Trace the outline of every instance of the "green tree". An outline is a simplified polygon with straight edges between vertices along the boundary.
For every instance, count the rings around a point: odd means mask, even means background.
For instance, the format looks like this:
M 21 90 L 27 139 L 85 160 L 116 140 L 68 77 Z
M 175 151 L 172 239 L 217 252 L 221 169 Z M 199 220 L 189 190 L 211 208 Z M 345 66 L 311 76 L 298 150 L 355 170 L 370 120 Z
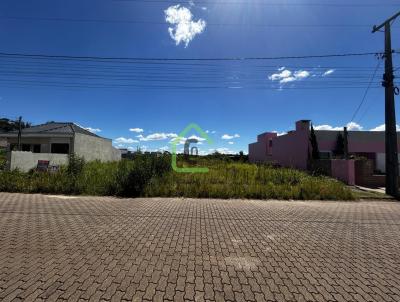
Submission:
M 314 159 L 315 160 L 320 158 L 319 149 L 317 139 L 315 133 L 315 131 L 312 124 L 311 123 L 310 141 L 312 149 L 312 159 Z
M 343 156 L 344 154 L 344 138 L 342 134 L 340 132 L 337 137 L 336 146 L 335 151 L 334 152 L 336 156 Z

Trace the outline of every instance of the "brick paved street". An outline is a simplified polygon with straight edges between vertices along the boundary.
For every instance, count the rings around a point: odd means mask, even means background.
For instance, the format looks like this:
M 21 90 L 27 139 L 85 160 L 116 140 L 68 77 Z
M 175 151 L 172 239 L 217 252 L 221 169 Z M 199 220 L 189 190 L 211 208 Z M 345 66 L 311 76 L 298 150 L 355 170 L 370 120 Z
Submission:
M 122 199 L 94 197 L 63 198 L 40 195 L 29 195 L 0 193 L 0 301 L 65 300 L 160 301 L 164 300 L 227 301 L 400 301 L 400 203 L 388 202 L 295 202 L 174 199 Z

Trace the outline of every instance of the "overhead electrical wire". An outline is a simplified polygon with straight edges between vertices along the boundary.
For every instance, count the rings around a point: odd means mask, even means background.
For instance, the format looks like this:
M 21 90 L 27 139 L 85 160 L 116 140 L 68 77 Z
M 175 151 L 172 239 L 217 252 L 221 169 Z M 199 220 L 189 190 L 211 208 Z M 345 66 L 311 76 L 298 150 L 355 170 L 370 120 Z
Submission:
M 323 54 L 291 56 L 261 57 L 230 57 L 208 58 L 183 58 L 151 57 L 115 57 L 93 56 L 82 56 L 60 55 L 38 54 L 14 53 L 0 52 L 0 57 L 23 58 L 54 60 L 64 60 L 87 61 L 116 62 L 120 61 L 128 64 L 131 61 L 177 61 L 175 62 L 184 61 L 230 61 L 275 60 L 300 59 L 325 58 L 344 57 L 349 57 L 366 56 L 384 54 L 383 52 L 372 52 L 350 53 Z
M 370 67 L 364 66 L 338 66 L 326 64 L 330 66 L 314 66 L 310 64 L 292 65 L 292 72 L 309 69 L 315 77 L 310 76 L 305 80 L 296 81 L 296 86 L 291 83 L 285 84 L 279 81 L 271 81 L 268 76 L 279 73 L 278 66 L 263 64 L 259 64 L 260 60 L 296 60 L 320 58 L 334 58 L 359 57 L 375 55 L 375 52 L 330 54 L 301 56 L 257 57 L 193 58 L 153 58 L 119 57 L 79 56 L 0 52 L 0 82 L 3 87 L 28 87 L 32 86 L 80 89 L 90 88 L 107 89 L 111 88 L 126 89 L 165 89 L 182 90 L 205 89 L 262 89 L 269 90 L 320 89 L 348 89 L 379 88 L 378 83 L 367 82 Z M 324 74 L 328 67 L 334 69 L 338 72 L 322 79 Z
M 8 16 L 2 15 L 4 16 L 0 16 L 0 20 L 14 20 L 37 21 L 62 22 L 94 23 L 99 23 L 122 24 L 141 24 L 146 25 L 150 24 L 155 25 L 163 25 L 167 26 L 170 25 L 166 22 L 141 20 L 125 20 L 103 19 L 74 18 L 56 17 L 46 17 Z M 268 24 L 246 23 L 219 23 L 207 22 L 207 26 L 231 26 L 252 27 L 295 28 L 301 27 L 312 28 L 371 28 L 371 25 L 367 24 Z
M 378 69 L 379 69 L 381 62 L 380 60 L 379 60 L 375 69 L 372 75 L 369 83 L 358 106 L 354 112 L 351 119 L 351 122 L 353 122 L 355 117 L 364 103 L 365 100 L 369 90 L 370 89 L 372 84 L 374 80 Z
M 240 1 L 224 0 L 220 1 L 216 0 L 212 1 L 196 0 L 198 1 L 194 1 L 195 5 L 240 5 L 244 4 L 256 6 L 257 5 L 269 6 L 290 7 L 290 6 L 297 7 L 308 7 L 312 6 L 319 7 L 348 7 L 365 8 L 388 7 L 398 7 L 399 3 L 395 2 L 387 3 L 383 3 L 379 2 L 358 4 L 352 3 L 332 3 L 327 2 L 323 3 L 312 2 L 304 3 L 287 2 L 253 1 Z M 115 2 L 139 3 L 142 4 L 144 3 L 149 4 L 165 4 L 167 5 L 172 4 L 176 5 L 177 3 L 174 1 L 152 0 L 112 0 Z M 180 4 L 184 4 L 189 5 L 193 2 L 189 1 L 181 1 Z

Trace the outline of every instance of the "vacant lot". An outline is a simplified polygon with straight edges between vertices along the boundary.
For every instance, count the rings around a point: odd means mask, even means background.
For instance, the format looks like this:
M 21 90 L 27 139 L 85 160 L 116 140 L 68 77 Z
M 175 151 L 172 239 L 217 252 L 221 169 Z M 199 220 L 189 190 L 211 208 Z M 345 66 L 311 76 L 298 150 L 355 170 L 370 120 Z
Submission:
M 320 176 L 313 176 L 301 171 L 285 168 L 276 168 L 266 165 L 258 165 L 241 162 L 236 162 L 226 157 L 220 158 L 197 157 L 184 161 L 179 164 L 188 167 L 209 167 L 209 173 L 175 173 L 171 167 L 171 155 L 140 154 L 135 154 L 133 159 L 110 163 L 92 162 L 85 163 L 82 159 L 72 155 L 68 165 L 56 173 L 47 173 L 31 171 L 28 173 L 0 171 L 0 192 L 61 194 L 132 197 L 173 197 L 206 198 L 288 199 L 305 200 L 353 200 L 356 196 L 342 183 L 331 178 Z
M 171 300 L 288 301 L 400 301 L 400 204 L 392 202 L 301 202 L 234 200 L 145 198 L 135 199 L 120 199 L 101 197 L 62 197 L 0 193 L 0 300 L 5 301 L 16 299 L 29 300 L 42 299 L 47 301 L 59 299 L 130 300 Z

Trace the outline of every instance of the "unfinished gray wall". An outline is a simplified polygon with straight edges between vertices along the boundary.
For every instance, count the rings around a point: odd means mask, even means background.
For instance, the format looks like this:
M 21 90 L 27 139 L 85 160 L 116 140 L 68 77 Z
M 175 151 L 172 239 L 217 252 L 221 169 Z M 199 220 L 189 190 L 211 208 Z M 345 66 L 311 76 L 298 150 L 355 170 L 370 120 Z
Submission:
M 37 167 L 38 160 L 47 160 L 50 162 L 49 165 L 66 165 L 68 162 L 68 155 L 64 154 L 39 153 L 26 152 L 21 151 L 13 151 L 9 152 L 8 161 L 9 159 L 8 167 L 11 171 L 17 169 L 23 172 L 28 172 L 29 170 Z
M 36 144 L 40 144 L 41 148 L 40 152 L 43 153 L 51 153 L 51 144 L 54 143 L 66 143 L 70 144 L 70 149 L 71 151 L 71 146 L 72 138 L 70 137 L 27 137 L 23 136 L 21 139 L 21 144 L 29 144 L 31 145 Z M 11 144 L 16 144 L 18 143 L 18 139 L 16 138 L 8 138 L 8 143 Z
M 74 143 L 74 152 L 79 156 L 84 157 L 86 161 L 99 160 L 103 162 L 113 161 L 117 161 L 121 159 L 121 152 L 112 146 L 112 141 L 108 139 L 86 135 L 84 134 L 76 133 Z

